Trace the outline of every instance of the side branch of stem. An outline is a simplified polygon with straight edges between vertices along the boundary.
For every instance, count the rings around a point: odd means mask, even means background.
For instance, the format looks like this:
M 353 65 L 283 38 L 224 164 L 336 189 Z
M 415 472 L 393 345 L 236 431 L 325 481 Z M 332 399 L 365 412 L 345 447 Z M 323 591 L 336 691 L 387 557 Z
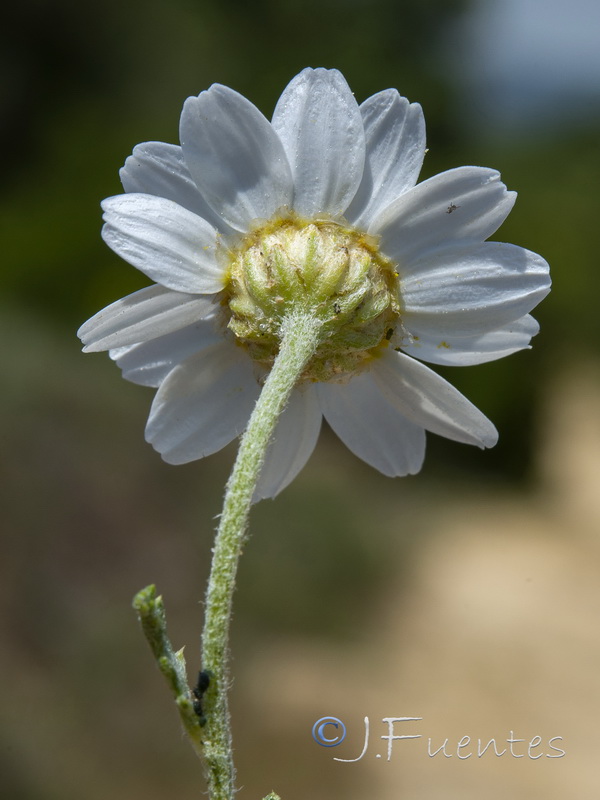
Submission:
M 158 666 L 165 678 L 173 694 L 185 730 L 196 753 L 202 758 L 203 752 L 202 729 L 197 715 L 194 710 L 193 701 L 188 684 L 183 649 L 175 652 L 167 634 L 165 611 L 162 596 L 157 596 L 155 585 L 150 585 L 136 594 L 133 601 L 133 606 L 136 611 L 144 633 L 154 655 Z

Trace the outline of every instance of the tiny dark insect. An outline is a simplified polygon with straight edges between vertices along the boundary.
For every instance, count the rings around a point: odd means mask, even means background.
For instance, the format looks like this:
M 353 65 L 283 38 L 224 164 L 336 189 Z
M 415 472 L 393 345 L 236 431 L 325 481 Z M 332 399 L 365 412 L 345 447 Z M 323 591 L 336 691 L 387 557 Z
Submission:
M 385 336 L 386 340 L 390 340 L 394 332 L 394 330 L 393 328 L 389 328 L 386 333 Z
M 448 207 L 446 213 L 450 214 L 451 213 L 459 207 L 453 203 L 451 203 Z
M 193 705 L 194 710 L 197 715 L 202 726 L 206 723 L 206 718 L 204 715 L 202 707 L 202 699 L 210 684 L 210 672 L 206 670 L 201 670 L 199 673 L 197 683 L 192 692 L 194 698 Z
M 339 303 L 335 302 L 334 301 L 333 308 L 335 314 L 339 314 L 341 311 L 341 307 Z

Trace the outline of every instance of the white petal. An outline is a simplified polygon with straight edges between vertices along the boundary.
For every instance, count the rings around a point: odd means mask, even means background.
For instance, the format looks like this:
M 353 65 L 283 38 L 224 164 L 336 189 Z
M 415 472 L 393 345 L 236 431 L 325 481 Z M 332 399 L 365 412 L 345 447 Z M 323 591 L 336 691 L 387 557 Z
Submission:
M 275 108 L 272 123 L 284 146 L 294 179 L 294 208 L 300 215 L 310 217 L 324 213 L 335 215 L 343 213 L 350 203 L 360 183 L 365 157 L 364 130 L 358 106 L 347 83 L 339 71 L 307 68 L 294 78 L 285 89 Z
M 180 134 L 184 157 L 190 172 L 201 192 L 214 211 L 236 230 L 246 231 L 251 221 L 258 218 L 270 218 L 278 208 L 291 205 L 293 188 L 289 165 L 281 143 L 268 121 L 250 101 L 228 87 L 216 84 L 208 90 L 186 100 L 181 117 Z
M 427 367 L 419 362 L 402 353 L 389 351 L 380 359 L 374 362 L 370 372 L 390 402 L 416 424 L 421 425 L 427 430 L 453 440 L 483 447 L 491 447 L 496 443 L 498 435 L 494 426 L 481 412 L 450 384 Z
M 291 482 L 305 465 L 316 445 L 320 431 L 322 415 L 314 388 L 310 385 L 295 389 L 286 407 L 277 424 L 273 440 L 269 446 L 252 502 L 274 497 Z
M 146 429 L 146 438 L 168 463 L 179 464 L 198 459 L 221 449 L 244 430 L 259 393 L 259 387 L 253 373 L 251 359 L 244 352 L 226 341 L 212 346 L 189 358 L 170 373 L 161 385 L 154 399 Z
M 531 339 L 539 330 L 539 325 L 533 317 L 527 315 L 496 330 L 465 337 L 458 337 L 448 333 L 445 338 L 435 335 L 429 330 L 422 330 L 411 323 L 411 341 L 406 343 L 398 342 L 404 352 L 411 356 L 431 363 L 454 366 L 465 366 L 483 363 L 499 359 L 528 347 Z
M 410 333 L 427 330 L 436 335 L 470 335 L 482 333 L 502 326 L 527 314 L 547 295 L 550 289 L 549 266 L 539 255 L 514 245 L 494 242 L 486 242 L 464 250 L 441 249 L 412 264 L 407 273 L 400 276 L 401 295 L 404 308 L 403 322 Z
M 224 284 L 223 270 L 217 263 L 215 255 L 218 233 L 205 220 L 172 201 L 146 194 L 125 194 L 106 199 L 102 204 L 106 223 L 102 231 L 103 238 L 116 253 L 156 282 L 170 289 L 188 293 L 211 294 L 220 291 Z
M 493 234 L 505 219 L 514 204 L 516 193 L 507 191 L 497 171 L 478 167 L 461 167 L 437 175 L 425 181 L 408 191 L 376 217 L 369 228 L 369 232 L 381 236 L 381 248 L 385 254 L 399 263 L 401 268 L 442 245 L 449 246 L 454 243 L 466 245 L 483 241 Z
M 351 379 L 348 384 L 322 383 L 316 385 L 322 410 L 327 421 L 346 446 L 357 456 L 389 477 L 418 473 L 422 465 L 425 451 L 425 433 L 422 427 L 413 423 L 400 413 L 384 396 L 369 373 L 363 373 Z
M 196 353 L 223 340 L 223 332 L 217 324 L 215 318 L 210 318 L 147 342 L 113 349 L 108 353 L 120 368 L 125 379 L 141 385 L 158 387 L 172 369 Z
M 85 345 L 84 352 L 94 352 L 121 347 L 153 339 L 182 328 L 215 313 L 215 307 L 210 296 L 200 296 L 175 292 L 154 284 L 117 301 L 102 310 L 82 325 L 78 332 L 79 337 Z
M 424 116 L 420 104 L 411 104 L 394 89 L 389 89 L 369 97 L 360 107 L 365 131 L 366 147 L 365 169 L 359 189 L 345 216 L 358 228 L 367 228 L 376 215 L 416 184 L 422 165 L 426 148 Z
M 141 193 L 154 195 L 171 200 L 208 221 L 212 226 L 224 233 L 233 232 L 212 209 L 201 194 L 190 174 L 184 159 L 181 146 L 157 142 L 146 142 L 136 146 L 120 172 L 120 177 L 126 193 Z

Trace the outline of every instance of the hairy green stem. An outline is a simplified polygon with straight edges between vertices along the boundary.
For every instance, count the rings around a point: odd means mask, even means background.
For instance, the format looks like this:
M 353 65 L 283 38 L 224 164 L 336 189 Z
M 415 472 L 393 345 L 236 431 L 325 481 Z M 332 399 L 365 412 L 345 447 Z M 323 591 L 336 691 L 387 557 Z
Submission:
M 205 622 L 202 639 L 202 668 L 210 673 L 210 684 L 203 700 L 203 709 L 207 720 L 202 732 L 204 743 L 204 759 L 207 767 L 210 800 L 232 800 L 235 791 L 231 733 L 227 694 L 229 686 L 228 646 L 232 601 L 238 563 L 246 533 L 248 518 L 253 496 L 269 442 L 277 421 L 285 406 L 291 392 L 319 344 L 321 325 L 314 314 L 293 312 L 283 320 L 281 328 L 282 337 L 278 355 L 265 383 L 240 444 L 236 461 L 227 486 L 223 509 L 213 551 L 213 560 L 206 598 Z

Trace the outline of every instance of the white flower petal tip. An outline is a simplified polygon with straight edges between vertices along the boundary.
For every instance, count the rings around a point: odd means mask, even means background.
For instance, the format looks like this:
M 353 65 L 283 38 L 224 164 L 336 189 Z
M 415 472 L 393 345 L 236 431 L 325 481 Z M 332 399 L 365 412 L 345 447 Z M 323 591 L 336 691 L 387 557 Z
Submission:
M 217 230 L 229 236 L 233 231 L 220 216 L 215 213 L 206 201 L 191 176 L 183 156 L 182 147 L 159 142 L 148 142 L 136 146 L 119 173 L 125 193 L 138 193 L 155 195 L 172 201 L 206 220 Z
M 423 426 L 414 422 L 398 411 L 372 379 L 369 372 L 356 377 L 346 385 L 331 383 L 318 385 L 319 399 L 325 418 L 337 435 L 352 452 L 364 461 L 389 477 L 399 477 L 420 472 L 425 452 L 425 434 Z
M 271 217 L 281 206 L 289 206 L 292 200 L 293 186 L 289 165 L 281 142 L 269 122 L 251 102 L 230 88 L 217 84 L 197 97 L 188 98 L 184 105 L 180 125 L 180 134 L 183 153 L 188 168 L 206 200 L 216 214 L 237 230 L 245 231 L 254 219 Z
M 508 191 L 497 171 L 480 167 L 461 167 L 436 175 L 403 194 L 400 198 L 385 208 L 372 222 L 369 232 L 381 236 L 383 249 L 403 266 L 409 266 L 414 261 L 443 246 L 466 246 L 482 242 L 494 233 L 510 213 L 516 199 L 516 193 Z
M 243 432 L 260 392 L 257 374 L 263 382 L 279 350 L 278 331 L 297 302 L 323 316 L 323 325 L 351 318 L 352 330 L 343 329 L 337 354 L 337 332 L 327 329 L 327 355 L 310 361 L 275 429 L 252 502 L 275 496 L 295 478 L 315 447 L 323 415 L 352 453 L 390 477 L 417 473 L 423 464 L 426 431 L 484 448 L 494 446 L 499 435 L 491 422 L 453 387 L 422 363 L 463 366 L 491 361 L 529 347 L 540 326 L 529 314 L 550 290 L 549 265 L 539 256 L 515 245 L 488 241 L 514 206 L 515 197 L 495 170 L 474 166 L 458 167 L 417 183 L 426 149 L 425 123 L 421 107 L 389 88 L 357 103 L 343 75 L 336 69 L 306 68 L 285 87 L 270 121 L 247 98 L 219 83 L 185 102 L 180 121 L 180 145 L 149 141 L 136 147 L 120 172 L 125 194 L 105 199 L 103 238 L 117 254 L 146 275 L 155 284 L 116 302 L 91 318 L 78 330 L 86 353 L 107 350 L 127 380 L 157 389 L 145 432 L 148 440 L 169 464 L 185 463 L 215 452 Z M 306 299 L 309 284 L 319 302 Z
M 151 195 L 133 193 L 111 197 L 102 202 L 105 224 L 102 230 L 102 238 L 120 256 L 156 282 L 175 291 L 203 294 L 219 292 L 224 287 L 224 276 L 215 256 L 219 236 L 214 228 L 203 219 L 173 201 Z
M 212 296 L 198 296 L 174 292 L 159 286 L 152 286 L 134 293 L 108 306 L 85 323 L 78 331 L 78 335 L 84 344 L 83 352 L 96 352 L 130 345 L 158 338 L 213 315 L 215 309 Z
M 441 364 L 474 364 L 495 359 L 527 347 L 531 338 L 538 330 L 537 324 L 527 315 L 550 291 L 549 265 L 538 255 L 517 246 L 494 242 L 485 242 L 471 247 L 440 249 L 414 262 L 401 281 L 404 306 L 401 334 L 395 338 L 394 343 L 415 357 Z
M 162 382 L 154 400 L 146 428 L 146 439 L 168 464 L 181 464 L 196 460 L 219 450 L 243 432 L 259 393 L 259 387 L 254 375 L 250 360 L 243 358 L 238 348 L 228 347 L 226 342 L 219 342 L 192 356 L 173 369 Z
M 365 133 L 358 104 L 340 71 L 307 68 L 288 84 L 277 104 L 273 116 L 272 125 L 283 145 L 294 179 L 294 192 L 293 209 L 302 216 L 311 217 L 325 213 L 333 216 L 342 215 L 356 193 L 362 179 L 365 157 Z
M 411 104 L 394 89 L 388 89 L 368 98 L 360 107 L 366 138 L 366 155 L 365 166 L 360 186 L 346 214 L 347 218 L 359 227 L 365 226 L 385 208 L 416 184 L 426 151 L 425 122 L 421 106 L 416 103 Z
M 450 384 L 423 364 L 402 353 L 392 351 L 377 362 L 371 371 L 374 378 L 389 402 L 411 421 L 429 431 L 456 441 L 485 448 L 493 447 L 498 442 L 498 433 L 491 421 Z
M 539 332 L 539 325 L 533 317 L 528 315 L 494 330 L 463 336 L 450 336 L 447 331 L 441 332 L 426 326 L 423 332 L 411 336 L 408 344 L 402 336 L 395 342 L 406 354 L 430 363 L 453 366 L 464 366 L 480 364 L 499 359 L 525 349 L 530 349 L 530 339 Z M 412 333 L 420 329 L 409 323 Z

